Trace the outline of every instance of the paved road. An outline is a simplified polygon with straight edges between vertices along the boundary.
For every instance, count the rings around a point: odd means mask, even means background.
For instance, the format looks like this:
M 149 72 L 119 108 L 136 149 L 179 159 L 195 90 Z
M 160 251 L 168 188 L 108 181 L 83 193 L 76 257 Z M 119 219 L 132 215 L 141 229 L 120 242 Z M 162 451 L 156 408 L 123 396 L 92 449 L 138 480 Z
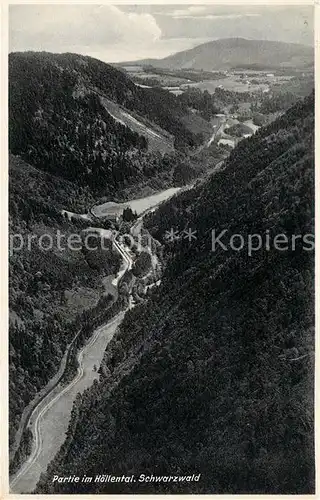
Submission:
M 10 455 L 10 461 L 13 459 L 20 445 L 21 440 L 23 433 L 27 426 L 36 408 L 41 402 L 57 385 L 60 381 L 64 374 L 67 364 L 69 356 L 70 351 L 80 332 L 81 332 L 81 328 L 75 335 L 73 339 L 67 347 L 60 364 L 59 370 L 43 389 L 41 390 L 25 409 L 22 415 L 19 426 L 15 436 L 15 441 L 12 447 Z
M 81 392 L 92 384 L 94 379 L 99 377 L 94 369 L 94 365 L 99 368 L 105 349 L 123 318 L 125 313 L 123 311 L 107 324 L 96 330 L 90 340 L 80 351 L 77 356 L 78 366 L 76 377 L 64 388 L 59 384 L 50 391 L 46 396 L 33 410 L 28 420 L 28 424 L 34 437 L 31 455 L 14 477 L 10 484 L 11 491 L 15 493 L 27 493 L 33 491 L 38 481 L 41 472 L 45 472 L 47 466 L 63 443 L 70 418 L 73 403 L 77 393 Z M 130 254 L 126 251 L 125 247 L 114 238 L 113 240 L 114 246 L 121 256 L 124 264 L 115 281 L 115 285 L 119 284 L 120 279 L 127 270 L 131 269 L 133 264 Z M 96 353 L 98 345 L 100 349 Z
M 60 448 L 64 441 L 69 422 L 74 401 L 77 395 L 92 385 L 93 381 L 99 377 L 94 367 L 99 368 L 106 347 L 112 338 L 118 326 L 124 318 L 125 310 L 107 324 L 97 329 L 86 345 L 82 348 L 77 357 L 79 364 L 76 377 L 65 387 L 56 387 L 39 405 L 34 412 L 30 421 L 30 425 L 34 438 L 33 446 L 31 455 L 10 483 L 11 493 L 29 493 L 33 491 L 39 479 L 41 473 L 45 472 L 48 465 Z
M 206 146 L 207 147 L 209 147 L 213 141 L 214 141 L 218 134 L 219 133 L 224 131 L 224 128 L 226 124 L 226 119 L 224 119 L 220 122 L 219 126 L 218 124 L 214 126 L 214 131 Z
M 118 326 L 122 321 L 126 311 L 123 311 L 107 324 L 97 329 L 86 344 L 77 355 L 78 367 L 76 377 L 64 388 L 60 383 L 52 388 L 43 399 L 37 404 L 28 418 L 27 425 L 31 430 L 33 437 L 32 451 L 30 457 L 23 464 L 10 483 L 11 493 L 29 493 L 34 490 L 41 474 L 45 472 L 48 465 L 64 443 L 74 401 L 77 395 L 92 385 L 94 380 L 99 378 L 97 371 L 101 363 L 107 345 L 112 338 Z M 113 284 L 117 286 L 121 278 L 127 270 L 132 269 L 133 261 L 125 246 L 117 240 L 115 235 L 113 241 L 114 246 L 123 259 L 123 265 Z

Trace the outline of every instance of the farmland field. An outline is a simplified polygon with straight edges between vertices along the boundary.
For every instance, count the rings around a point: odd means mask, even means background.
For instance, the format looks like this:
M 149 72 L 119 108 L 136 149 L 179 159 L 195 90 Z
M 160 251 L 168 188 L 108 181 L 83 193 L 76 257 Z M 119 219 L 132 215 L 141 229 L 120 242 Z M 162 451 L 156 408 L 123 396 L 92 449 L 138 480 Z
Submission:
M 255 92 L 259 91 L 268 90 L 268 84 L 264 83 L 254 84 L 248 83 L 246 79 L 242 81 L 238 76 L 232 76 L 223 79 L 215 80 L 208 80 L 195 83 L 188 84 L 188 87 L 197 88 L 203 91 L 206 90 L 210 93 L 213 94 L 217 88 L 223 88 L 224 90 L 228 90 L 238 92 Z

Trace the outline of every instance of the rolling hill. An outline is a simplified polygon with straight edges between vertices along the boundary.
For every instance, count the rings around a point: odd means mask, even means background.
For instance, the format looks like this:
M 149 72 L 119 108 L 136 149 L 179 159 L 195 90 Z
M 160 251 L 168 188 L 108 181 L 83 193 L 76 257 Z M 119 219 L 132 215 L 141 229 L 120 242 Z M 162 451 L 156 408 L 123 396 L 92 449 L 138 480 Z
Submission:
M 134 62 L 134 64 L 149 65 L 159 68 L 178 69 L 189 69 L 209 71 L 228 70 L 234 68 L 278 69 L 285 68 L 311 68 L 313 65 L 314 56 L 312 47 L 297 44 L 274 41 L 258 40 L 250 40 L 242 38 L 227 38 L 209 42 L 188 50 L 182 51 L 162 59 L 148 59 Z

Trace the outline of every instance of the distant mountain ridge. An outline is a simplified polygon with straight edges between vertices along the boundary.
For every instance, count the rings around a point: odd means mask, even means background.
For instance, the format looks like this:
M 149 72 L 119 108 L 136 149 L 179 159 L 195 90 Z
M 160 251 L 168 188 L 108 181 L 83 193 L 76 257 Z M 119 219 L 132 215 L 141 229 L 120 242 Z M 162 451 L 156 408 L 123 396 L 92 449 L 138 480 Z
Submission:
M 278 68 L 297 68 L 312 67 L 314 56 L 313 48 L 299 44 L 274 41 L 260 40 L 252 40 L 241 38 L 228 38 L 215 40 L 169 56 L 162 59 L 146 59 L 133 62 L 136 64 L 151 65 L 158 68 L 181 69 L 194 69 L 208 71 L 225 69 L 226 70 L 236 67 L 265 66 L 267 69 L 271 67 Z

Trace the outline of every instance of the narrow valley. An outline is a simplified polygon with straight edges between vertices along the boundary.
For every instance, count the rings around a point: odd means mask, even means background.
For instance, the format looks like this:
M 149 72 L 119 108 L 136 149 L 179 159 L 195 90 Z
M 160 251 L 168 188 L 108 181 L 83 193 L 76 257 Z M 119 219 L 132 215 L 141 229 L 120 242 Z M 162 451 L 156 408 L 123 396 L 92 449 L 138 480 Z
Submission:
M 11 494 L 61 495 L 142 494 L 290 494 L 309 495 L 315 492 L 314 394 L 315 310 L 314 298 L 315 166 L 314 143 L 315 120 L 314 55 L 311 7 L 238 6 L 100 5 L 13 6 L 10 13 L 9 96 L 9 457 L 8 474 Z

